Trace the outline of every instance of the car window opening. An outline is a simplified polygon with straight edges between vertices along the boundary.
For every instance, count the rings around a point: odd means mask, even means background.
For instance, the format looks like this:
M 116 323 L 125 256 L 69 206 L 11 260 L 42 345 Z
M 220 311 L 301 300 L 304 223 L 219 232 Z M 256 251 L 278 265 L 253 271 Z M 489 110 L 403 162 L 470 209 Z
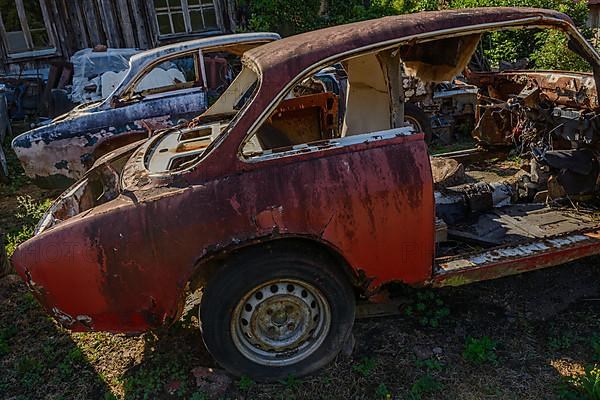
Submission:
M 251 68 L 244 67 L 234 80 L 199 119 L 204 122 L 198 123 L 192 121 L 187 128 L 178 129 L 162 138 L 154 145 L 145 158 L 145 167 L 152 173 L 156 173 L 184 169 L 195 163 L 207 151 L 209 147 L 225 129 L 237 114 L 252 98 L 257 89 L 258 76 Z
M 322 148 L 335 142 L 335 146 L 353 143 L 350 137 L 360 135 L 373 136 L 381 138 L 390 136 L 381 133 L 409 134 L 410 130 L 404 118 L 404 92 L 402 76 L 418 76 L 421 80 L 438 82 L 450 80 L 464 69 L 476 50 L 481 34 L 472 34 L 459 37 L 448 38 L 373 52 L 349 58 L 324 69 L 302 81 L 292 88 L 267 119 L 250 138 L 246 140 L 242 150 L 243 157 L 249 160 L 272 158 L 275 153 L 285 155 L 308 151 L 307 148 Z

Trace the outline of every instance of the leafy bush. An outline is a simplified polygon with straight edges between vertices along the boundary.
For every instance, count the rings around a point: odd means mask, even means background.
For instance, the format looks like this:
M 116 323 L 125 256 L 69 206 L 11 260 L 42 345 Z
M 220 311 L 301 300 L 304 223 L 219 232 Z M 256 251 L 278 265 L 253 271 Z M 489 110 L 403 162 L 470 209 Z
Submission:
M 570 16 L 586 37 L 591 37 L 591 33 L 585 26 L 588 14 L 587 2 L 568 0 L 370 0 L 308 0 L 299 2 L 288 0 L 239 0 L 239 6 L 248 13 L 246 28 L 252 30 L 276 31 L 285 36 L 291 35 L 319 28 L 389 15 L 402 14 L 430 10 L 470 8 L 477 7 L 515 6 L 545 8 L 561 11 Z M 514 62 L 530 56 L 537 69 L 549 69 L 588 70 L 587 64 L 570 52 L 566 46 L 564 35 L 559 33 L 550 35 L 540 34 L 533 30 L 521 30 L 519 31 L 504 31 L 489 33 L 485 38 L 485 56 L 490 60 L 492 65 L 498 66 L 500 61 Z
M 16 215 L 17 219 L 21 225 L 20 229 L 7 235 L 6 253 L 10 257 L 18 245 L 33 236 L 35 226 L 42 217 L 51 204 L 51 200 L 48 199 L 41 202 L 36 202 L 29 196 L 20 196 L 16 198 L 18 202 Z

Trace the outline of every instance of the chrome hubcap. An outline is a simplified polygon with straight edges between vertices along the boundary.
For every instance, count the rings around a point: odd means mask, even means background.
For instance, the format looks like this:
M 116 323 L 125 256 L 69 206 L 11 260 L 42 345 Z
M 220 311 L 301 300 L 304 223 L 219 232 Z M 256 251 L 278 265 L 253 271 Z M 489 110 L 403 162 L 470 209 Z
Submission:
M 309 356 L 319 347 L 329 331 L 331 319 L 329 306 L 320 291 L 310 284 L 296 280 L 279 280 L 268 282 L 255 288 L 240 300 L 234 311 L 232 322 L 232 338 L 237 348 L 245 357 L 259 364 L 281 366 L 293 364 Z

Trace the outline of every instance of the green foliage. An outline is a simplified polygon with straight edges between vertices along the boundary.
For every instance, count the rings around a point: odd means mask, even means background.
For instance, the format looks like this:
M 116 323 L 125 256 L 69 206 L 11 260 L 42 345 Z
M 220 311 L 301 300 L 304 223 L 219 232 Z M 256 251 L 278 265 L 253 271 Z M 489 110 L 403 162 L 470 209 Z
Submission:
M 471 337 L 468 337 L 466 341 L 465 348 L 462 355 L 465 360 L 477 364 L 489 363 L 495 365 L 499 362 L 495 351 L 497 343 L 487 336 L 484 336 L 479 339 Z
M 174 354 L 155 354 L 151 361 L 138 370 L 132 375 L 125 378 L 124 383 L 126 398 L 131 398 L 152 399 L 159 398 L 165 389 L 166 382 L 180 381 L 181 385 L 177 393 L 182 394 L 188 390 L 187 380 L 188 380 L 188 372 L 191 368 L 191 355 L 187 354 L 183 355 L 179 354 L 176 359 Z
M 280 382 L 282 384 L 286 386 L 286 388 L 292 390 L 296 388 L 300 385 L 301 381 L 299 379 L 292 375 L 288 375 L 286 379 Z
M 255 382 L 250 378 L 244 375 L 240 379 L 238 383 L 238 388 L 242 391 L 247 391 L 252 388 L 255 384 Z
M 4 356 L 10 352 L 9 340 L 17 334 L 17 329 L 13 324 L 12 326 L 4 327 L 0 330 L 0 357 Z
M 590 342 L 593 352 L 592 357 L 594 361 L 599 362 L 600 362 L 600 336 L 594 335 L 596 336 L 593 336 Z
M 596 400 L 600 400 L 600 367 L 596 365 L 594 366 L 589 366 L 585 369 L 585 373 L 582 375 L 566 378 L 567 386 L 563 386 L 559 392 L 559 396 L 564 399 L 577 399 Z
M 77 347 L 73 347 L 75 348 L 70 349 L 62 361 L 58 364 L 58 369 L 61 375 L 66 378 L 70 378 L 74 373 L 77 367 L 82 365 L 86 360 L 84 355 L 82 351 Z
M 390 391 L 384 383 L 380 383 L 377 387 L 375 393 L 376 398 L 381 399 L 387 399 L 391 398 L 391 393 Z
M 190 398 L 190 400 L 207 400 L 210 398 L 203 392 L 195 392 Z
M 562 351 L 562 350 L 566 350 L 572 346 L 572 339 L 570 335 L 561 335 L 563 336 L 558 336 L 550 338 L 548 342 L 549 349 L 553 352 Z
M 414 382 L 410 389 L 409 395 L 409 399 L 414 400 L 420 400 L 425 394 L 429 394 L 434 393 L 440 391 L 443 387 L 442 383 L 437 380 L 429 374 L 426 374 L 418 379 Z
M 587 3 L 583 1 L 561 0 L 374 0 L 367 2 L 360 0 L 310 0 L 299 2 L 284 0 L 240 0 L 241 6 L 249 10 L 248 29 L 260 31 L 275 31 L 287 36 L 319 28 L 389 15 L 402 14 L 430 10 L 504 6 L 517 6 L 553 9 L 568 14 L 582 31 L 587 38 L 592 34 L 585 26 L 588 14 Z M 560 69 L 584 71 L 590 67 L 567 48 L 564 34 L 556 32 L 550 35 L 532 30 L 518 30 L 516 31 L 502 31 L 486 34 L 482 43 L 485 55 L 493 66 L 498 66 L 501 61 L 513 62 L 530 57 L 536 69 Z
M 45 368 L 41 361 L 31 356 L 25 356 L 17 360 L 15 368 L 20 381 L 23 386 L 27 388 L 31 388 L 41 382 L 42 378 Z
M 375 360 L 372 358 L 366 357 L 364 358 L 363 358 L 359 364 L 353 365 L 352 369 L 359 374 L 365 378 L 366 378 L 370 375 L 371 375 L 376 366 Z
M 417 362 L 417 367 L 421 368 L 425 368 L 428 372 L 438 372 L 443 370 L 443 366 L 439 360 L 433 358 L 429 358 L 431 359 L 419 360 Z
M 37 223 L 42 217 L 51 204 L 51 199 L 46 199 L 45 201 L 39 202 L 34 201 L 30 196 L 17 196 L 17 203 L 18 201 L 16 216 L 17 220 L 21 224 L 21 228 L 15 232 L 12 232 L 7 235 L 6 251 L 8 256 L 11 256 L 18 245 L 33 236 L 34 230 Z
M 538 47 L 531 55 L 532 61 L 534 62 L 537 69 L 556 70 L 583 71 L 590 71 L 590 65 L 583 59 L 568 48 L 568 41 L 566 36 L 562 32 L 545 30 L 534 35 Z
M 416 299 L 413 300 L 410 305 L 405 308 L 405 315 L 416 318 L 422 326 L 429 326 L 436 329 L 440 324 L 450 313 L 449 309 L 445 306 L 444 301 L 440 298 L 438 294 L 430 290 L 416 292 Z

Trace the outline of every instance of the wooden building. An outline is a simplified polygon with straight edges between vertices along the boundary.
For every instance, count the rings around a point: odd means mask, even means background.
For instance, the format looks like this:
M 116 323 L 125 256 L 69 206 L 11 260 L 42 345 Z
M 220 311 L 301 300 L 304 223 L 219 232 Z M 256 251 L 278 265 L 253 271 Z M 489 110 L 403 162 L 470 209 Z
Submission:
M 113 48 L 132 48 L 147 49 L 171 42 L 204 36 L 232 32 L 236 29 L 234 0 L 0 0 L 0 72 L 6 72 L 68 59 L 75 51 L 101 44 Z

